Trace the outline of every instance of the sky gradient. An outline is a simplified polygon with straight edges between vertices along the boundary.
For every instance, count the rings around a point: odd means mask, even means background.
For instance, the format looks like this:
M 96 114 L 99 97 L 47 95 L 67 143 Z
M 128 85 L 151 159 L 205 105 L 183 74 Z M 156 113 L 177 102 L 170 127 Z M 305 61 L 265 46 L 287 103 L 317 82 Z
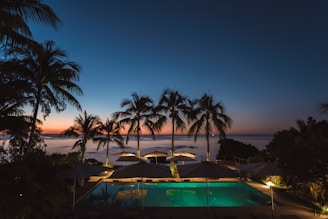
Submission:
M 51 7 L 63 22 L 62 26 L 56 31 L 44 26 L 32 25 L 32 32 L 36 41 L 54 40 L 57 46 L 66 51 L 70 60 L 78 63 L 82 67 L 79 85 L 84 90 L 84 95 L 78 98 L 84 110 L 92 114 L 99 115 L 103 121 L 117 111 L 121 111 L 120 104 L 123 99 L 131 97 L 132 92 L 149 96 L 157 103 L 164 88 L 175 89 L 190 98 L 197 98 L 209 91 L 217 101 L 222 101 L 226 108 L 226 114 L 233 119 L 232 127 L 227 134 L 273 134 L 277 131 L 295 126 L 298 119 L 306 120 L 309 115 L 318 120 L 327 119 L 328 115 L 319 114 L 318 105 L 322 102 L 328 102 L 328 1 L 279 0 L 275 1 L 249 0 L 224 1 L 164 0 L 149 1 L 123 0 L 90 0 L 48 0 L 43 2 Z M 53 111 L 42 126 L 44 133 L 58 133 L 73 125 L 74 119 L 80 112 L 69 106 L 66 111 L 59 114 Z

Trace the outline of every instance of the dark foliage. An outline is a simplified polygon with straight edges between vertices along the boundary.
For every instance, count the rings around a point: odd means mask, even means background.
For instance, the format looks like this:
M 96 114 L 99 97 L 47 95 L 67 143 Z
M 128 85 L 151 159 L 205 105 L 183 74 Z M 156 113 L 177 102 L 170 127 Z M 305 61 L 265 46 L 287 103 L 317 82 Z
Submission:
M 43 153 L 39 152 L 39 153 L 30 154 L 26 159 L 19 161 L 1 165 L 0 168 L 0 175 L 1 173 L 0 184 L 1 188 L 0 193 L 1 198 L 0 203 L 1 218 L 27 218 L 25 219 L 34 218 L 54 218 L 58 213 L 61 202 L 64 193 L 64 184 L 56 175 L 59 166 L 53 166 L 51 160 Z
M 293 186 L 295 194 L 296 194 L 305 200 L 312 200 L 322 205 L 327 205 L 328 189 L 328 138 L 328 124 L 326 120 L 318 122 L 311 117 L 309 117 L 307 121 L 297 120 L 297 128 L 291 128 L 288 130 L 283 130 L 276 133 L 273 139 L 267 147 L 267 151 L 271 154 L 272 159 L 278 162 L 280 166 L 289 176 L 285 179 L 287 183 Z
M 288 130 L 283 130 L 275 134 L 274 138 L 267 147 L 267 151 L 271 153 L 272 158 L 279 161 L 281 167 L 285 169 L 290 175 L 296 177 L 298 182 L 308 182 L 312 180 L 318 179 L 318 180 L 326 178 L 328 171 L 328 125 L 327 121 L 318 122 L 311 117 L 310 116 L 306 122 L 299 120 L 297 123 L 298 128 L 291 128 Z
M 231 157 L 235 156 L 241 158 L 246 159 L 250 157 L 254 156 L 259 153 L 259 150 L 254 146 L 250 144 L 245 144 L 241 142 L 231 139 L 221 139 L 220 141 L 219 139 L 220 147 L 220 148 L 217 156 L 220 157 L 224 156 Z

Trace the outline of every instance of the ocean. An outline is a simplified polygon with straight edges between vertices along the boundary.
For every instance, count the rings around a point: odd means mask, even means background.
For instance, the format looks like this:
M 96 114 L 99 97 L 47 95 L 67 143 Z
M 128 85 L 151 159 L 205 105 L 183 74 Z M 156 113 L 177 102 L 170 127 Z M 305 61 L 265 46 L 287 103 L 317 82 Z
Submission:
M 196 154 L 196 162 L 200 161 L 206 158 L 206 140 L 204 136 L 198 136 L 196 143 L 193 137 L 189 137 L 186 135 L 176 135 L 174 143 L 176 151 L 187 151 Z M 45 135 L 43 136 L 46 146 L 47 144 L 46 151 L 48 154 L 55 153 L 61 153 L 63 154 L 73 152 L 72 147 L 77 139 L 75 138 L 66 138 L 59 135 Z M 142 136 L 140 143 L 141 155 L 154 151 L 160 151 L 170 153 L 171 145 L 171 135 L 157 135 L 155 140 L 147 136 Z M 273 136 L 271 135 L 228 135 L 227 138 L 233 139 L 248 144 L 252 144 L 260 150 L 265 149 L 265 146 L 272 140 Z M 95 143 L 91 140 L 89 140 L 86 147 L 85 158 L 91 159 L 92 158 L 104 163 L 106 156 L 106 147 L 102 147 L 97 150 L 97 143 Z M 214 161 L 219 149 L 218 138 L 217 136 L 210 136 L 210 159 Z M 109 146 L 109 161 L 115 164 L 122 164 L 122 162 L 116 161 L 119 158 L 111 155 L 113 154 L 122 151 L 123 149 L 112 142 Z M 131 136 L 127 145 L 125 145 L 124 150 L 127 151 L 136 153 L 137 149 L 137 142 L 134 137 Z

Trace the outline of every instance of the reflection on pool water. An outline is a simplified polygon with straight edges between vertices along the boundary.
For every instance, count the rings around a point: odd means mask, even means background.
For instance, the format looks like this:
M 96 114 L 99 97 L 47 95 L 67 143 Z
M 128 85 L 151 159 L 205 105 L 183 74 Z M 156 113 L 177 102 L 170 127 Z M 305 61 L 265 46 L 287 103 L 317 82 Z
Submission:
M 270 205 L 270 197 L 269 197 L 250 186 L 242 182 L 170 182 L 148 183 L 141 183 L 102 183 L 77 204 L 80 207 L 86 206 L 91 207 L 107 207 L 111 206 L 126 207 L 136 207 L 140 206 L 149 207 L 204 207 L 208 206 L 213 207 L 228 207 L 251 206 L 263 206 Z

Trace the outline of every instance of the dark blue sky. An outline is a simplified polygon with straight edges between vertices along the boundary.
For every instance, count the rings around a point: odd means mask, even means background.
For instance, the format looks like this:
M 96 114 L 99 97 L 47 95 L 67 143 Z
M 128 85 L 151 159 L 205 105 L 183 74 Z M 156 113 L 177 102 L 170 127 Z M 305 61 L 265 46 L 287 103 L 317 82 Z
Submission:
M 320 115 L 318 108 L 320 102 L 328 101 L 328 1 L 322 0 L 315 1 L 289 0 L 268 1 L 258 0 L 222 1 L 140 0 L 95 0 L 91 1 L 83 0 L 48 0 L 43 2 L 50 5 L 64 23 L 58 31 L 42 26 L 33 26 L 32 30 L 36 41 L 54 40 L 57 46 L 65 50 L 71 60 L 78 63 L 82 66 L 80 85 L 84 91 L 84 97 L 78 97 L 83 107 L 88 113 L 97 114 L 104 120 L 114 112 L 121 110 L 120 103 L 124 98 L 130 98 L 132 91 L 142 95 L 148 95 L 157 101 L 164 88 L 173 88 L 192 98 L 200 97 L 204 92 L 209 92 L 226 106 L 226 113 L 234 120 L 232 128 L 228 133 L 271 133 L 294 126 L 297 119 L 306 120 L 309 115 L 319 120 L 327 119 L 328 115 Z M 70 108 L 61 114 L 52 113 L 44 124 L 44 130 L 58 128 L 62 130 L 73 124 L 73 120 L 80 112 Z

